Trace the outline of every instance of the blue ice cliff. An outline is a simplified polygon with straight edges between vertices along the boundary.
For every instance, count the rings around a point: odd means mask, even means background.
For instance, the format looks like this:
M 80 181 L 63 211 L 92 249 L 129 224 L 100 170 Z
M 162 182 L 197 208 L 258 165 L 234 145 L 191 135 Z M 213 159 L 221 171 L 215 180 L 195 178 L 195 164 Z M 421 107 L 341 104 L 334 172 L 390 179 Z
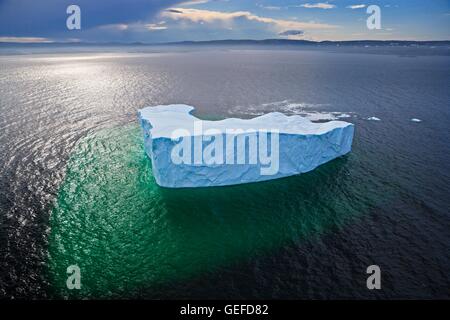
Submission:
M 192 115 L 193 107 L 180 104 L 164 105 L 142 108 L 138 113 L 143 130 L 145 151 L 151 160 L 153 173 L 159 186 L 173 188 L 222 186 L 262 181 L 294 175 L 310 171 L 322 164 L 350 152 L 354 133 L 354 124 L 342 121 L 332 121 L 321 123 L 316 123 L 298 115 L 288 116 L 278 112 L 274 112 L 250 119 L 230 118 L 218 121 L 201 120 Z

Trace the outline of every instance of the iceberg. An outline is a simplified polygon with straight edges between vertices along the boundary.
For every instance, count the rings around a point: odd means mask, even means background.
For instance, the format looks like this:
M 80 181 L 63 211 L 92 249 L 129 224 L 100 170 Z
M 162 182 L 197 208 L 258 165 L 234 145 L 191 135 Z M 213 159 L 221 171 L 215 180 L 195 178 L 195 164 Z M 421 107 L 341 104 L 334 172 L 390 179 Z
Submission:
M 345 121 L 313 122 L 298 115 L 289 116 L 278 112 L 273 112 L 250 119 L 229 118 L 215 121 L 201 120 L 192 115 L 194 107 L 182 104 L 147 107 L 138 111 L 138 115 L 143 131 L 145 152 L 151 160 L 153 174 L 158 185 L 171 188 L 206 187 L 231 185 L 270 180 L 308 172 L 327 162 L 350 152 L 354 133 L 354 125 Z

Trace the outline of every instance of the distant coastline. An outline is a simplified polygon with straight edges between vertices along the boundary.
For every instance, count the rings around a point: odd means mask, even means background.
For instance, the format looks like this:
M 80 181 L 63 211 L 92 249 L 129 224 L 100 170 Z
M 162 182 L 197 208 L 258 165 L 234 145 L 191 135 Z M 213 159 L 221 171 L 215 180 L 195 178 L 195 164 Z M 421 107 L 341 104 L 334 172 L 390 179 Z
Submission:
M 96 53 L 126 52 L 133 53 L 178 52 L 212 50 L 227 50 L 231 49 L 240 50 L 287 50 L 322 51 L 340 53 L 371 54 L 394 55 L 407 57 L 426 56 L 450 56 L 450 41 L 417 41 L 391 40 L 387 41 L 375 40 L 331 41 L 323 41 L 319 42 L 304 40 L 271 39 L 263 40 L 225 40 L 172 42 L 160 43 L 149 43 L 135 42 L 131 43 L 113 42 L 61 42 L 39 43 L 22 43 L 0 42 L 0 56 L 38 54 Z
M 297 40 L 283 39 L 265 39 L 261 40 L 241 39 L 227 39 L 223 40 L 189 41 L 151 43 L 137 42 L 56 42 L 34 43 L 4 42 L 0 42 L 0 47 L 10 46 L 21 47 L 43 46 L 47 47 L 58 46 L 167 46 L 188 45 L 192 46 L 237 45 L 248 45 L 293 46 L 379 46 L 450 46 L 450 40 L 408 41 L 410 40 L 368 40 L 324 41 Z

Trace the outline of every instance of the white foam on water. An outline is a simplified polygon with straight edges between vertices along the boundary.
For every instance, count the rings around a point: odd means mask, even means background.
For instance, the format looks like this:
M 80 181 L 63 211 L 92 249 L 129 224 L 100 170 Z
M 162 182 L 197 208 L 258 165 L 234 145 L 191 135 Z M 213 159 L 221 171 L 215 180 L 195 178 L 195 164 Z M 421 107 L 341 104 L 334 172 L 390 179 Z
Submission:
M 305 112 L 307 113 L 298 114 L 301 116 L 306 118 L 311 121 L 317 121 L 334 120 L 338 119 L 338 116 L 328 112 Z
M 229 114 L 241 114 L 254 116 L 258 116 L 273 112 L 281 112 L 286 114 L 297 115 L 306 118 L 311 121 L 319 121 L 336 120 L 340 118 L 349 118 L 355 116 L 350 112 L 339 112 L 335 111 L 331 112 L 325 111 L 314 111 L 312 110 L 331 105 L 327 104 L 320 104 L 301 102 L 292 102 L 292 100 L 283 100 L 274 102 L 264 103 L 259 105 L 241 106 L 236 106 L 228 111 Z

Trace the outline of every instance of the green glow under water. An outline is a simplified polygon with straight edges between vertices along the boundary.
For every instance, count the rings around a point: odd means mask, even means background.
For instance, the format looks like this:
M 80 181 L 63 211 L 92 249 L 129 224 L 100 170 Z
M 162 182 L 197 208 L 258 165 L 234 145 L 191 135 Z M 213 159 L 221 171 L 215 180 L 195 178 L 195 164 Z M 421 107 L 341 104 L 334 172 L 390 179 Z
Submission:
M 152 176 L 150 160 L 144 154 L 141 131 L 136 125 L 104 130 L 88 136 L 79 142 L 68 164 L 65 180 L 61 187 L 50 219 L 51 233 L 49 239 L 49 274 L 53 295 L 60 297 L 127 297 L 140 290 L 166 283 L 185 280 L 208 272 L 218 272 L 230 263 L 238 262 L 256 255 L 269 254 L 287 243 L 313 239 L 328 231 L 340 226 L 351 217 L 361 214 L 375 201 L 375 194 L 368 198 L 364 186 L 352 180 L 349 169 L 358 160 L 354 154 L 331 162 L 307 174 L 268 182 L 227 187 L 191 189 L 164 189 L 157 186 Z M 77 263 L 81 270 L 82 290 L 67 290 L 66 285 L 66 267 Z

